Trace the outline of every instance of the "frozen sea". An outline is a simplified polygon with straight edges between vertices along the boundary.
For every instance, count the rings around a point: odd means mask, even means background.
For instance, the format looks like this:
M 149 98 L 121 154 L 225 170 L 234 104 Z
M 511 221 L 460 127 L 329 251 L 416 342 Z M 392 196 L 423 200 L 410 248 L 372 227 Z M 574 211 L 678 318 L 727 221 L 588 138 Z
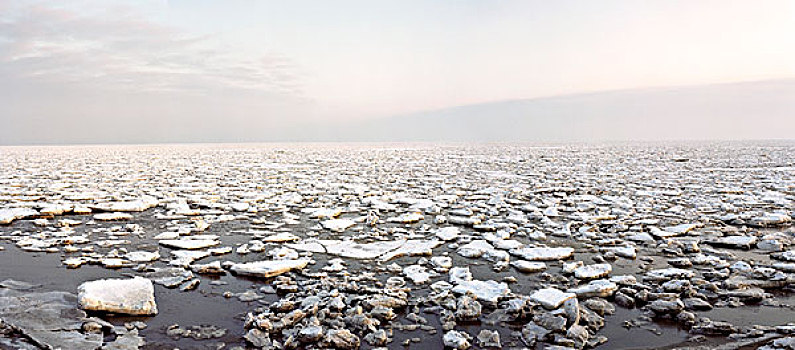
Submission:
M 568 144 L 498 144 L 348 143 L 14 146 L 0 148 L 0 348 L 114 348 L 118 349 L 351 348 L 543 348 L 554 345 L 573 348 L 625 349 L 781 346 L 795 331 L 795 228 L 795 141 Z M 89 281 L 143 277 L 153 282 L 156 315 L 130 315 L 121 310 L 88 310 L 79 287 Z

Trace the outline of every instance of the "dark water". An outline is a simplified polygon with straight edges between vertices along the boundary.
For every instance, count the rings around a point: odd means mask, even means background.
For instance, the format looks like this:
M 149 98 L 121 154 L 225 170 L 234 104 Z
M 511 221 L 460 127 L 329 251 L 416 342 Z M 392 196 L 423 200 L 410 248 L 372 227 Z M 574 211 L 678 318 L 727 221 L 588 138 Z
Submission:
M 126 322 L 143 321 L 149 326 L 140 332 L 147 342 L 146 349 L 172 349 L 176 347 L 188 349 L 215 348 L 221 341 L 228 346 L 237 345 L 245 346 L 243 323 L 243 315 L 255 308 L 279 300 L 278 295 L 264 294 L 266 298 L 252 302 L 241 302 L 236 297 L 226 298 L 221 295 L 227 291 L 238 293 L 252 288 L 256 289 L 269 283 L 271 279 L 261 280 L 228 275 L 220 276 L 197 275 L 202 281 L 196 290 L 185 292 L 155 284 L 155 294 L 160 314 L 149 317 L 134 317 L 115 315 L 97 315 L 116 325 L 122 325 Z M 61 290 L 76 293 L 77 287 L 86 281 L 135 275 L 139 273 L 127 268 L 108 269 L 95 265 L 84 265 L 77 269 L 66 269 L 61 263 L 61 253 L 33 253 L 20 250 L 15 245 L 0 241 L 5 250 L 0 252 L 0 277 L 40 284 L 39 290 Z M 598 334 L 607 336 L 610 340 L 599 348 L 606 349 L 629 349 L 662 347 L 683 342 L 689 334 L 671 322 L 658 322 L 653 325 L 654 333 L 646 329 L 622 327 L 623 321 L 633 319 L 641 315 L 640 310 L 617 307 L 615 315 L 606 315 L 605 326 Z M 448 252 L 455 266 L 468 266 L 477 278 L 499 280 L 508 276 L 516 277 L 520 281 L 509 285 L 514 293 L 529 294 L 543 284 L 538 274 L 520 274 L 510 268 L 496 273 L 490 264 L 478 259 L 463 258 L 444 245 L 436 249 L 439 253 Z M 184 328 L 196 325 L 211 325 L 229 330 L 223 338 L 209 340 L 195 340 L 191 338 L 170 338 L 165 333 L 166 328 L 176 323 Z M 214 224 L 206 233 L 220 235 L 224 246 L 234 246 L 248 241 L 251 237 L 243 233 L 231 233 L 256 228 L 248 220 Z M 388 348 L 405 348 L 401 343 L 406 339 L 421 338 L 421 343 L 411 343 L 410 348 L 423 349 L 442 349 L 442 331 L 432 335 L 423 330 L 407 331 L 396 331 Z M 137 213 L 134 222 L 144 227 L 145 237 L 131 235 L 122 237 L 132 241 L 131 247 L 151 249 L 155 246 L 146 238 L 161 233 L 163 222 L 153 218 L 158 209 L 142 213 Z M 478 321 L 459 326 L 475 336 L 480 329 L 493 329 L 499 331 L 504 346 L 524 346 L 515 336 L 522 325 L 483 325 Z M 243 256 L 233 253 L 225 256 L 204 258 L 196 263 L 204 263 L 215 260 L 253 261 L 265 258 L 263 253 L 250 253 Z M 613 262 L 614 274 L 634 272 L 637 262 L 623 259 Z M 353 273 L 369 270 L 368 264 L 353 260 L 347 260 L 348 270 Z M 328 258 L 325 254 L 315 254 L 316 264 L 307 268 L 308 272 L 318 272 Z M 415 263 L 420 257 L 401 257 L 388 262 L 404 266 Z M 29 221 L 20 221 L 5 230 L 36 229 Z M 91 230 L 98 226 L 113 226 L 119 223 L 98 223 L 94 226 L 81 225 L 75 228 L 78 233 Z M 441 328 L 436 314 L 422 314 L 437 330 Z M 557 274 L 563 262 L 549 262 L 547 272 Z M 574 259 L 589 261 L 591 254 L 577 253 Z M 169 249 L 158 247 L 161 256 L 168 257 Z M 228 283 L 220 286 L 210 284 L 214 279 Z M 417 297 L 428 292 L 424 289 L 415 289 Z M 442 274 L 431 281 L 446 280 L 447 274 Z M 404 313 L 397 320 L 409 325 Z M 165 262 L 154 262 L 153 266 L 166 267 Z M 384 281 L 391 275 L 383 274 L 378 280 Z M 113 248 L 98 248 L 97 251 L 107 251 Z M 484 309 L 484 316 L 494 310 Z M 363 348 L 370 347 L 363 342 Z

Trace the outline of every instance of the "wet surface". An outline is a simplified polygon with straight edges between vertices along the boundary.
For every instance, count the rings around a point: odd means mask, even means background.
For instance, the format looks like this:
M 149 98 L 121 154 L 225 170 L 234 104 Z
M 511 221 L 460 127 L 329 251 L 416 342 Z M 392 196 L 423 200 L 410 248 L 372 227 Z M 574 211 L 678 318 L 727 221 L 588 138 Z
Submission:
M 140 331 L 148 349 L 252 347 L 243 337 L 250 328 L 243 324 L 247 313 L 257 314 L 280 300 L 298 300 L 332 291 L 336 285 L 357 304 L 389 289 L 390 278 L 403 277 L 408 307 L 394 309 L 398 318 L 379 327 L 390 330 L 388 348 L 439 349 L 446 329 L 437 307 L 461 296 L 441 297 L 431 286 L 440 281 L 452 281 L 447 269 L 434 268 L 425 252 L 384 261 L 344 258 L 344 271 L 324 272 L 334 255 L 307 252 L 288 242 L 263 243 L 264 237 L 286 231 L 299 237 L 300 241 L 354 239 L 361 243 L 411 239 L 432 241 L 437 227 L 460 227 L 459 236 L 432 249 L 432 256 L 451 257 L 452 267 L 467 267 L 476 280 L 506 282 L 511 291 L 496 306 L 482 301 L 483 313 L 474 320 L 457 320 L 454 329 L 470 334 L 474 348 L 481 329 L 498 331 L 503 347 L 525 347 L 522 329 L 536 317 L 549 312 L 533 303 L 526 304 L 530 317 L 505 319 L 506 301 L 528 296 L 540 288 L 570 289 L 588 283 L 563 272 L 563 263 L 610 264 L 608 278 L 631 275 L 638 282 L 619 285 L 635 291 L 646 290 L 666 298 L 663 281 L 646 281 L 648 270 L 671 268 L 671 260 L 686 258 L 694 261 L 685 289 L 674 292 L 676 301 L 699 292 L 714 307 L 708 311 L 693 311 L 694 316 L 731 323 L 739 334 L 755 326 L 780 326 L 794 320 L 791 272 L 770 267 L 787 260 L 773 259 L 771 253 L 790 249 L 793 238 L 792 220 L 766 227 L 753 226 L 767 214 L 791 216 L 793 207 L 795 145 L 786 143 L 575 145 L 540 147 L 525 145 L 220 145 L 3 148 L 6 166 L 0 184 L 0 208 L 33 208 L 38 213 L 0 227 L 0 277 L 38 284 L 37 290 L 76 292 L 80 284 L 99 279 L 144 276 L 149 269 L 169 267 L 174 252 L 153 237 L 168 231 L 184 238 L 213 234 L 231 252 L 199 259 L 193 263 L 270 261 L 282 253 L 313 259 L 309 267 L 270 278 L 239 277 L 227 271 L 223 276 L 193 274 L 200 284 L 189 292 L 154 284 L 159 314 L 145 317 L 91 313 L 119 326 L 140 320 L 148 326 Z M 604 326 L 589 330 L 589 337 L 606 336 L 607 343 L 589 345 L 604 349 L 662 348 L 690 342 L 692 324 L 648 309 L 640 294 L 635 308 L 615 304 L 614 291 L 605 298 L 616 310 L 604 315 Z M 544 272 L 526 273 L 499 264 L 522 259 L 513 249 L 491 248 L 477 257 L 468 257 L 458 248 L 478 239 L 496 247 L 511 240 L 526 247 L 574 247 L 574 257 L 547 261 Z M 729 277 L 750 279 L 752 283 L 766 283 L 764 300 L 748 301 L 719 295 Z M 775 251 L 722 246 L 704 243 L 728 234 L 781 244 Z M 211 325 L 227 331 L 221 337 L 202 340 L 167 335 L 167 329 L 174 324 L 184 327 Z M 123 268 L 102 268 L 103 258 L 122 258 L 131 251 L 159 252 L 160 259 L 142 264 L 125 261 Z M 131 220 L 100 222 L 94 214 L 112 208 L 113 202 L 142 205 L 141 211 L 111 210 L 133 215 Z M 400 270 L 417 264 L 430 273 L 429 283 L 416 285 Z M 91 214 L 42 214 L 56 205 L 93 207 Z M 320 225 L 330 217 L 353 219 L 353 226 L 337 233 Z M 260 288 L 276 287 L 285 280 L 298 285 L 296 294 L 262 292 Z M 413 311 L 427 320 L 428 329 L 404 330 Z M 483 225 L 457 225 L 444 221 L 445 217 L 477 218 Z M 632 247 L 638 258 L 620 257 L 607 251 L 615 247 Z M 86 260 L 78 269 L 67 269 L 62 262 L 71 257 Z M 418 222 L 395 222 L 404 213 L 422 213 Z M 340 208 L 322 218 L 305 208 Z M 728 342 L 725 336 L 709 335 L 706 345 Z M 66 243 L 58 239 L 85 235 L 85 243 Z M 260 300 L 243 302 L 238 295 L 253 291 Z M 273 340 L 287 341 L 290 331 L 270 334 Z M 653 233 L 648 242 L 630 238 L 640 233 Z M 698 240 L 699 251 L 687 251 L 687 241 Z M 372 331 L 360 332 L 361 348 L 373 347 L 362 339 Z M 688 232 L 674 232 L 685 224 L 695 224 Z M 329 318 L 327 328 L 343 327 Z M 328 280 L 332 288 L 311 284 Z M 670 230 L 667 238 L 653 229 Z M 748 262 L 750 270 L 732 264 Z M 351 285 L 372 289 L 355 292 Z M 64 218 L 81 222 L 58 224 Z M 367 224 L 374 215 L 378 223 Z

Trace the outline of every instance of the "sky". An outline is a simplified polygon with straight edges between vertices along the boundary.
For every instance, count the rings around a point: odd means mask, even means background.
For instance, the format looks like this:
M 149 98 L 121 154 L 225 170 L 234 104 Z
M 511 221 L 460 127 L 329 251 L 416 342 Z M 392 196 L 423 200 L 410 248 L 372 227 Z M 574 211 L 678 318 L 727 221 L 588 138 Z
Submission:
M 169 1 L 0 1 L 0 143 L 240 141 L 300 138 L 302 128 L 368 121 L 468 105 L 608 91 L 795 79 L 795 1 L 752 0 L 620 1 L 222 1 L 187 0 Z M 795 118 L 780 121 L 792 128 Z

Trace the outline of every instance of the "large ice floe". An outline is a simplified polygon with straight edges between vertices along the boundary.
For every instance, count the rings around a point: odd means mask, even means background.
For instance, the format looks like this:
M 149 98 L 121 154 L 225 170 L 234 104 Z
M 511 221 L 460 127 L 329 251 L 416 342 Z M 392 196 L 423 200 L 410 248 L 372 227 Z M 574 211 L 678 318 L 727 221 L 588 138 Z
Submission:
M 78 300 L 80 307 L 86 310 L 99 311 L 133 315 L 154 315 L 158 313 L 157 305 L 155 301 L 154 288 L 152 282 L 146 278 L 136 277 L 131 279 L 108 279 L 85 282 L 78 287 Z
M 0 209 L 0 224 L 10 224 L 15 220 L 27 218 L 35 216 L 39 214 L 36 210 L 29 208 L 7 208 L 3 209 Z
M 136 331 L 118 330 L 109 323 L 96 317 L 90 317 L 82 310 L 77 308 L 74 294 L 62 291 L 44 290 L 42 286 L 33 285 L 22 281 L 6 280 L 0 282 L 0 348 L 17 349 L 38 349 L 36 348 L 71 350 L 98 349 L 138 349 L 146 343 Z M 105 341 L 106 336 L 111 334 L 117 335 L 115 340 Z

